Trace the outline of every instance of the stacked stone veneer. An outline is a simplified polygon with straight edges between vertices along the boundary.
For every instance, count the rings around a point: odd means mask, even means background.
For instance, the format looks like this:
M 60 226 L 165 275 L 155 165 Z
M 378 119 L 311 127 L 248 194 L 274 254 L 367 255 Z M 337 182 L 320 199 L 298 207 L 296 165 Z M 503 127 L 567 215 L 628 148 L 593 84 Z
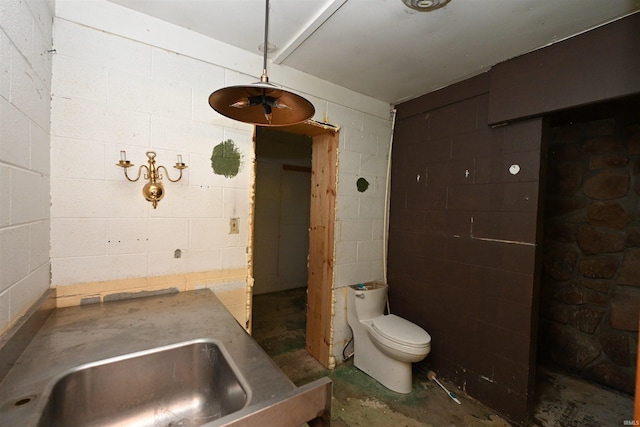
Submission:
M 635 114 L 619 113 L 616 117 L 553 127 L 548 131 L 549 153 L 545 202 L 543 275 L 540 308 L 540 358 L 569 372 L 622 391 L 633 393 L 640 303 L 640 124 L 640 113 Z

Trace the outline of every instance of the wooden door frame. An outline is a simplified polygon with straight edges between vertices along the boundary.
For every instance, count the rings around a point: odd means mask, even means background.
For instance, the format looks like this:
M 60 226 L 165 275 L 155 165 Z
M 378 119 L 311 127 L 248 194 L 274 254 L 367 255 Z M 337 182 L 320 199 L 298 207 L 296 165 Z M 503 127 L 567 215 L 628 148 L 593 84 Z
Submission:
M 306 349 L 313 357 L 326 367 L 331 368 L 335 367 L 335 359 L 332 355 L 334 270 L 335 250 L 334 230 L 335 232 L 339 133 L 339 128 L 323 123 L 309 121 L 296 125 L 276 128 L 281 131 L 307 136 L 312 139 L 312 160 L 308 268 L 306 330 Z M 254 235 L 255 215 L 255 175 L 256 162 L 255 160 L 251 196 L 250 222 L 248 280 L 250 307 L 252 307 Z M 257 135 L 254 128 L 254 154 Z M 247 326 L 250 331 L 250 320 Z
M 309 239 L 308 281 L 307 305 L 306 344 L 307 351 L 315 358 L 326 367 L 331 368 L 335 367 L 335 361 L 332 355 L 333 330 L 332 325 L 335 247 L 334 238 L 336 211 L 338 132 L 333 132 L 314 136 L 312 146 L 312 179 Z

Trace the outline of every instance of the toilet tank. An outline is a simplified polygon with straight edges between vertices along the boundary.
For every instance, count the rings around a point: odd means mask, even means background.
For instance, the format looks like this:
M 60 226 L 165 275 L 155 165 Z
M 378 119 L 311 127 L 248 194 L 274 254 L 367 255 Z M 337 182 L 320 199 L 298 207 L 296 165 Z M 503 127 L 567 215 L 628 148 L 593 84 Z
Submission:
M 359 285 L 350 285 L 348 288 L 348 310 L 355 310 L 360 321 L 374 318 L 384 314 L 388 287 L 386 283 L 378 282 L 367 282 L 362 284 L 365 288 L 360 288 Z

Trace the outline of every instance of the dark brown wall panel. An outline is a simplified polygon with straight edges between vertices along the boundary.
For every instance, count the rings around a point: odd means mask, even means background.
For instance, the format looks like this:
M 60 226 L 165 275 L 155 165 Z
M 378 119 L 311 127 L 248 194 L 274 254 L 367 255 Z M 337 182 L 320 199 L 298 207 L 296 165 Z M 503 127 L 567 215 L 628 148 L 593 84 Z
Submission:
M 487 73 L 399 105 L 394 135 L 389 226 L 388 277 L 392 310 L 425 328 L 432 335 L 432 352 L 423 363 L 518 425 L 525 425 L 532 414 L 537 336 L 541 230 L 540 176 L 545 169 L 543 139 L 546 123 L 540 115 L 546 112 L 640 92 L 640 13 L 585 34 L 499 65 Z M 495 128 L 489 124 L 509 122 Z
M 640 12 L 623 19 L 550 46 L 496 65 L 490 72 L 489 123 L 495 124 L 602 101 L 640 92 Z
M 478 95 L 487 94 L 489 86 L 489 76 L 487 72 L 483 74 L 466 80 L 459 83 L 431 93 L 428 99 L 422 97 L 402 103 L 402 109 L 398 111 L 398 120 L 407 118 L 423 112 L 428 111 Z
M 531 349 L 533 292 L 535 251 L 524 252 L 515 246 L 532 247 L 535 243 L 540 160 L 541 120 L 537 119 L 494 129 L 487 125 L 488 95 L 478 90 L 486 87 L 486 75 L 438 92 L 435 100 L 427 96 L 407 106 L 399 105 L 393 156 L 388 275 L 393 310 L 424 327 L 433 337 L 433 351 L 425 362 L 446 378 L 517 423 L 524 423 L 528 416 L 532 385 L 529 381 L 533 355 Z M 520 168 L 517 174 L 509 173 L 509 167 L 515 164 Z

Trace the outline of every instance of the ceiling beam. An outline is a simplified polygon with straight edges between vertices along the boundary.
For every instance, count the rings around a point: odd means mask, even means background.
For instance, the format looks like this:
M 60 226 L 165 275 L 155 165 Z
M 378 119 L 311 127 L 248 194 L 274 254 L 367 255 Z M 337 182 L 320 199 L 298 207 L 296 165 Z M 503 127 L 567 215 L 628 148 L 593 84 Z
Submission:
M 306 40 L 320 27 L 341 7 L 349 0 L 333 0 L 323 9 L 305 26 L 301 30 L 273 59 L 272 62 L 276 64 L 281 64 L 288 57 Z

